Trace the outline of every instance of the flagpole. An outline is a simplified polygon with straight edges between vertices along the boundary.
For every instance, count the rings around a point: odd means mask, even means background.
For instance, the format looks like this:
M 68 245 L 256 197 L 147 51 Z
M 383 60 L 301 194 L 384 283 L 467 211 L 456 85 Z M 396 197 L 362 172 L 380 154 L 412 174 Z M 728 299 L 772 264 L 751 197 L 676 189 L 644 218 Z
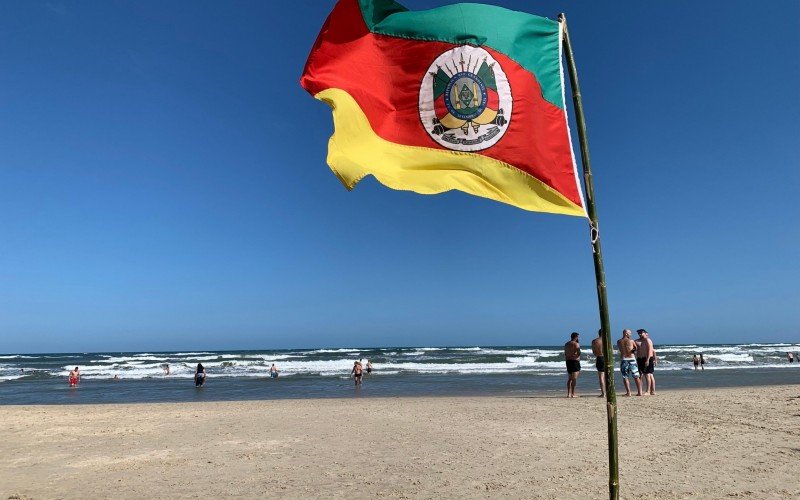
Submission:
M 618 500 L 619 496 L 617 415 L 617 405 L 614 380 L 613 376 L 614 372 L 613 354 L 605 279 L 601 248 L 599 226 L 596 209 L 585 121 L 575 61 L 567 27 L 566 15 L 562 13 L 558 15 L 563 27 L 563 39 L 578 130 L 584 176 L 584 183 L 591 234 L 598 299 L 605 365 L 605 384 L 607 419 L 609 471 L 609 499 Z

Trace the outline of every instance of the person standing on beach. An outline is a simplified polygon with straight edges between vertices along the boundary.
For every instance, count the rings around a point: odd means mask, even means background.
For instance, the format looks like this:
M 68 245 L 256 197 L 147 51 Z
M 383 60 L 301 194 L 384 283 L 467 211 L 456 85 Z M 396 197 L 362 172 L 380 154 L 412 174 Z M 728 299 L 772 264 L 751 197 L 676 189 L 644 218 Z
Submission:
M 655 388 L 654 367 L 657 361 L 656 354 L 653 343 L 649 336 L 649 333 L 644 329 L 638 329 L 637 333 L 640 339 L 637 348 L 637 365 L 644 380 L 645 389 L 644 394 L 655 395 Z M 643 359 L 643 363 L 638 363 Z
M 206 378 L 206 372 L 202 364 L 198 363 L 194 377 L 196 387 L 200 387 L 203 386 Z
M 630 385 L 630 378 L 634 378 L 637 388 L 637 396 L 642 396 L 642 385 L 635 355 L 636 351 L 636 344 L 631 338 L 632 330 L 624 329 L 622 338 L 618 340 L 617 345 L 622 359 L 620 367 L 626 392 L 625 396 L 631 396 Z
M 580 362 L 580 357 L 581 353 L 579 341 L 579 333 L 573 332 L 569 341 L 565 344 L 564 349 L 568 376 L 567 387 L 567 398 L 575 398 L 575 393 L 576 383 L 581 369 Z
M 69 372 L 69 374 L 68 378 L 70 387 L 77 387 L 78 384 L 80 380 L 80 374 L 78 366 L 77 365 L 74 369 Z
M 353 368 L 351 371 L 351 375 L 353 376 L 355 386 L 360 386 L 362 382 L 363 369 L 361 363 L 355 360 Z
M 704 370 L 705 361 L 704 356 L 702 352 L 700 355 L 700 363 L 701 371 L 705 371 Z
M 695 372 L 699 367 L 699 359 L 697 354 L 696 353 L 693 357 L 693 364 Z
M 276 378 L 278 377 L 278 373 L 279 371 L 274 363 L 272 363 L 270 370 L 270 377 L 272 378 Z
M 600 397 L 604 397 L 605 393 L 605 362 L 603 349 L 602 330 L 598 330 L 598 337 L 592 340 L 591 346 L 593 354 L 596 356 L 596 367 L 600 388 Z

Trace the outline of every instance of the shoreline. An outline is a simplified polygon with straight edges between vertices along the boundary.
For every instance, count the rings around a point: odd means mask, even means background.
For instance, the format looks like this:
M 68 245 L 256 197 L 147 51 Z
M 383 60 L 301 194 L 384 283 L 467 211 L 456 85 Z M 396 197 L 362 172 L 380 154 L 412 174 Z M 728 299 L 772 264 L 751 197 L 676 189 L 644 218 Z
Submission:
M 607 493 L 605 399 L 587 395 L 574 399 L 555 396 L 518 395 L 489 397 L 391 397 L 207 402 L 13 406 L 4 407 L 5 424 L 0 434 L 8 452 L 0 456 L 0 494 L 34 497 L 64 497 L 242 496 L 252 498 L 278 493 L 286 497 L 450 497 L 603 498 Z M 649 397 L 619 397 L 621 498 L 721 497 L 744 494 L 754 498 L 788 498 L 800 495 L 800 447 L 800 428 L 796 424 L 800 408 L 800 386 L 787 387 L 671 390 Z M 651 471 L 643 487 L 637 486 L 641 466 Z
M 190 378 L 178 376 L 115 380 L 84 378 L 78 388 L 69 388 L 65 379 L 14 380 L 0 383 L 0 406 L 45 404 L 49 405 L 112 404 L 161 402 L 262 401 L 306 399 L 372 399 L 384 397 L 436 397 L 440 396 L 483 397 L 541 395 L 559 397 L 565 390 L 566 375 L 520 374 L 383 374 L 378 371 L 365 377 L 363 387 L 355 390 L 352 380 L 344 376 L 333 377 L 311 376 L 284 376 L 274 379 L 263 377 L 215 377 L 213 371 L 203 389 L 196 389 Z M 800 366 L 781 368 L 749 368 L 745 374 L 741 369 L 719 369 L 696 372 L 692 370 L 656 372 L 657 388 L 659 392 L 692 389 L 777 386 L 800 383 Z M 599 393 L 596 371 L 584 368 L 578 382 L 578 395 L 590 396 Z M 618 394 L 624 391 L 618 369 L 615 373 L 616 389 Z

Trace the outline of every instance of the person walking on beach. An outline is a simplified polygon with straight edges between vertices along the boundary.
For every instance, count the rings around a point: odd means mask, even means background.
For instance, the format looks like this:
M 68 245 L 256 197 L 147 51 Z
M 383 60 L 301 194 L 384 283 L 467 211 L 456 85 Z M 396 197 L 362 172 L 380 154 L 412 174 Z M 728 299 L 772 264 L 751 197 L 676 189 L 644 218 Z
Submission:
M 593 354 L 596 356 L 596 367 L 600 388 L 600 397 L 605 397 L 605 362 L 603 349 L 602 330 L 598 330 L 598 337 L 592 340 L 591 346 Z
M 697 354 L 696 353 L 693 357 L 693 363 L 694 369 L 695 371 L 699 369 L 699 359 Z
M 702 352 L 700 355 L 700 365 L 701 371 L 705 371 L 704 370 L 705 361 L 704 356 Z
M 362 382 L 363 369 L 360 361 L 355 361 L 353 368 L 351 371 L 351 375 L 353 376 L 355 386 L 360 386 Z
M 579 341 L 579 333 L 573 332 L 571 335 L 570 340 L 565 344 L 564 349 L 568 376 L 567 385 L 567 398 L 575 398 L 575 393 L 576 383 L 581 369 L 580 362 L 580 357 L 581 353 Z
M 78 384 L 80 380 L 80 374 L 78 366 L 77 365 L 74 369 L 69 372 L 68 379 L 70 387 L 77 387 Z
M 655 388 L 654 367 L 657 361 L 656 354 L 653 343 L 649 336 L 649 333 L 644 329 L 640 329 L 636 331 L 639 336 L 639 341 L 637 347 L 637 365 L 640 371 L 640 375 L 644 378 L 645 395 L 655 395 Z M 642 359 L 643 363 L 639 364 Z
M 617 344 L 621 357 L 621 363 L 620 368 L 626 392 L 625 396 L 631 396 L 630 385 L 630 378 L 634 378 L 637 388 L 637 396 L 642 396 L 642 385 L 635 355 L 636 351 L 636 344 L 631 338 L 632 330 L 624 329 L 622 338 L 618 340 Z
M 270 370 L 270 377 L 272 378 L 276 378 L 278 377 L 278 373 L 279 371 L 274 363 L 272 363 Z
M 206 373 L 205 369 L 201 363 L 198 363 L 194 377 L 195 385 L 197 387 L 202 387 L 206 379 Z

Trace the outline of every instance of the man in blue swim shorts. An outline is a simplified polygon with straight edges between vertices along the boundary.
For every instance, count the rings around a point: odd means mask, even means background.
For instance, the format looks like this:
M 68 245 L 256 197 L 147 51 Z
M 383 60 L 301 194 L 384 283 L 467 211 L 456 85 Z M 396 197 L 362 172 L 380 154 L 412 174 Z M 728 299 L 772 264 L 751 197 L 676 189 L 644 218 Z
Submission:
M 636 359 L 636 344 L 631 338 L 632 333 L 630 329 L 624 329 L 622 337 L 617 343 L 622 359 L 620 367 L 626 392 L 625 396 L 631 396 L 630 384 L 629 379 L 634 378 L 637 388 L 637 396 L 642 396 L 642 385 Z

